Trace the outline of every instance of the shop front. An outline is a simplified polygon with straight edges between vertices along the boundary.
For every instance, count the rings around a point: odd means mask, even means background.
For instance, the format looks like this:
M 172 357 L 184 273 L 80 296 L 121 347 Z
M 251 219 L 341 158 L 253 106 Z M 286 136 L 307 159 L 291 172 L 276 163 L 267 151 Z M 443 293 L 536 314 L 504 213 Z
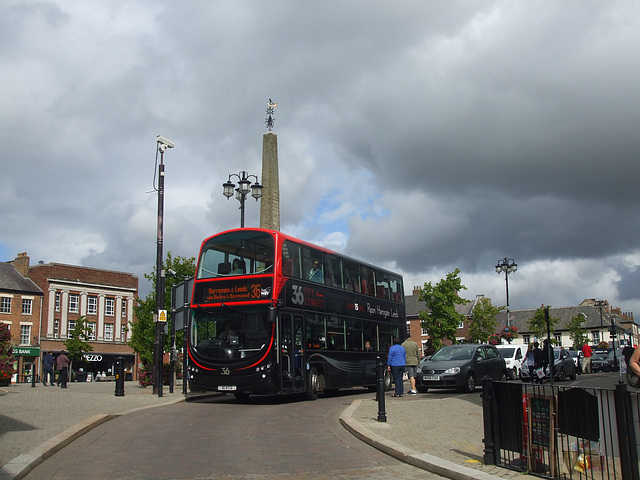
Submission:
M 97 375 L 103 375 L 109 378 L 115 377 L 116 364 L 119 358 L 123 360 L 125 375 L 125 380 L 133 380 L 132 374 L 135 363 L 135 354 L 129 354 L 89 352 L 83 355 L 82 360 L 73 362 L 72 365 L 73 372 L 71 377 L 72 381 L 95 381 Z
M 41 366 L 39 361 L 40 355 L 40 347 L 25 347 L 17 346 L 13 348 L 13 355 L 18 358 L 15 365 L 14 363 L 15 373 L 12 381 L 16 383 L 30 383 L 32 380 L 32 374 L 35 373 L 36 377 L 36 382 L 38 382 L 41 374 Z

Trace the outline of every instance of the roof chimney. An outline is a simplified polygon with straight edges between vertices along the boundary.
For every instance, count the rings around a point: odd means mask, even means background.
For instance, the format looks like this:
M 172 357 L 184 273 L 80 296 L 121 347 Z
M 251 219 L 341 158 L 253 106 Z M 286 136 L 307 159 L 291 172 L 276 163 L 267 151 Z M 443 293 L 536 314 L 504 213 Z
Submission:
M 414 286 L 412 295 L 416 296 L 420 295 L 421 291 L 419 286 Z
M 29 264 L 30 260 L 26 252 L 22 252 L 17 255 L 16 259 L 12 262 L 15 268 L 22 276 L 26 277 L 28 276 Z

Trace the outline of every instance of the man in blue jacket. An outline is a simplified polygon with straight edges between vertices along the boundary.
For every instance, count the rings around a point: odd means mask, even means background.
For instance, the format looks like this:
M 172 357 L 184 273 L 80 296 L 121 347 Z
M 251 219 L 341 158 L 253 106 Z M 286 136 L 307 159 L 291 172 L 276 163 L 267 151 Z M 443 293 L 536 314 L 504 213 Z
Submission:
M 404 348 L 402 347 L 400 339 L 396 337 L 394 340 L 394 345 L 389 349 L 388 358 L 388 367 L 393 377 L 395 385 L 395 392 L 392 397 L 403 397 L 403 374 L 405 369 L 406 359 L 406 353 Z

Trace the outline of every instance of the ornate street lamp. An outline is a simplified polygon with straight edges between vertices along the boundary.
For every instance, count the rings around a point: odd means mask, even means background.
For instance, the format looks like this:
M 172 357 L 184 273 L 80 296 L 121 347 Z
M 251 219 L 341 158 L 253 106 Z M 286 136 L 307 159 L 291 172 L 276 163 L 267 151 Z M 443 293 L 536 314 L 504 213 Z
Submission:
M 256 202 L 260 197 L 261 199 L 263 186 L 259 184 L 259 180 L 257 176 L 253 175 L 249 175 L 246 171 L 242 171 L 237 174 L 230 174 L 227 182 L 223 183 L 223 195 L 228 199 L 234 195 L 234 189 L 235 191 L 236 199 L 240 202 L 241 218 L 241 228 L 244 228 L 244 220 L 245 202 L 247 194 L 251 192 L 252 197 L 256 199 Z M 232 177 L 238 177 L 238 187 L 230 181 Z M 250 177 L 251 178 L 255 179 L 255 183 L 251 185 Z
M 508 278 L 508 274 L 515 272 L 517 269 L 517 265 L 514 260 L 504 257 L 503 259 L 499 260 L 497 265 L 495 267 L 496 272 L 499 274 L 503 272 L 505 273 L 506 291 L 506 298 L 507 320 L 507 327 L 511 327 L 510 318 L 509 299 Z

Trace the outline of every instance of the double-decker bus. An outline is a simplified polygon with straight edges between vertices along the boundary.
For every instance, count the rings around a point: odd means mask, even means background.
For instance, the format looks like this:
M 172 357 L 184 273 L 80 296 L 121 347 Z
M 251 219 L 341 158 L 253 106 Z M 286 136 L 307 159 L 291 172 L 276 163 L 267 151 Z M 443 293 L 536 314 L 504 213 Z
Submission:
M 406 327 L 402 276 L 271 230 L 252 228 L 225 231 L 205 239 L 201 245 L 193 288 L 188 339 L 188 379 L 191 390 L 231 392 L 239 399 L 252 394 L 305 394 L 308 399 L 315 399 L 321 392 L 356 386 L 376 387 L 376 359 L 379 355 L 386 362 L 387 350 Z M 390 388 L 390 379 L 385 374 L 385 387 Z

